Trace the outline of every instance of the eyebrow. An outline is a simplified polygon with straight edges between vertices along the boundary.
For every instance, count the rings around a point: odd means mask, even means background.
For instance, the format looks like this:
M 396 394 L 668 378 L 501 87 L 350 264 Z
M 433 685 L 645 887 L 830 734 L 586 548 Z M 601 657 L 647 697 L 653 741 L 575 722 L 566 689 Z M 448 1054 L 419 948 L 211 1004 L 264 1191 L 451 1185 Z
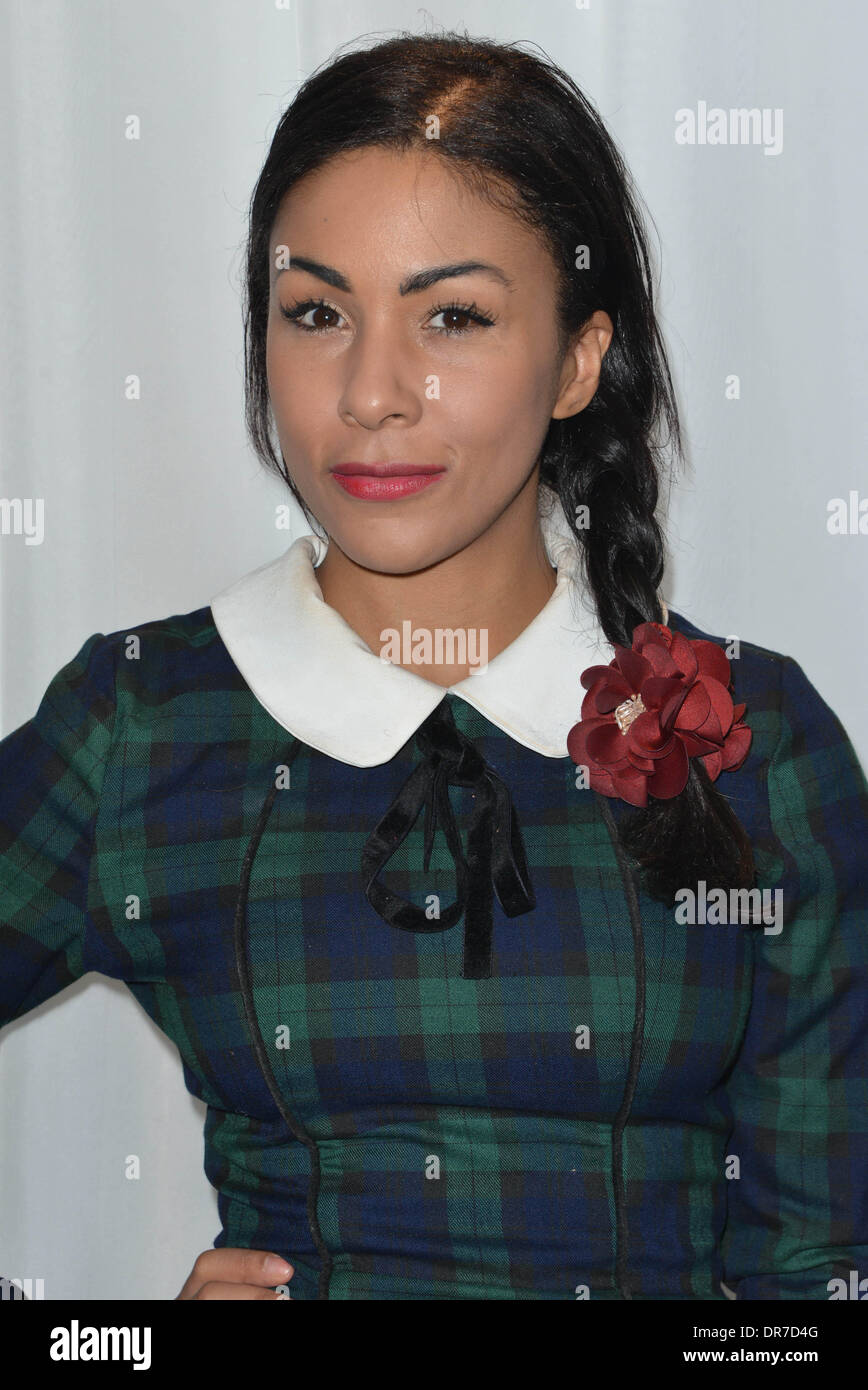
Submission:
M 478 273 L 487 274 L 507 287 L 511 287 L 515 282 L 498 266 L 484 262 L 471 260 L 428 268 L 415 272 L 404 279 L 399 285 L 398 289 L 401 296 L 425 291 L 441 280 Z M 295 256 L 290 259 L 290 264 L 277 271 L 278 276 L 291 268 L 306 271 L 333 287 L 347 293 L 353 293 L 350 281 L 338 270 L 306 257 Z

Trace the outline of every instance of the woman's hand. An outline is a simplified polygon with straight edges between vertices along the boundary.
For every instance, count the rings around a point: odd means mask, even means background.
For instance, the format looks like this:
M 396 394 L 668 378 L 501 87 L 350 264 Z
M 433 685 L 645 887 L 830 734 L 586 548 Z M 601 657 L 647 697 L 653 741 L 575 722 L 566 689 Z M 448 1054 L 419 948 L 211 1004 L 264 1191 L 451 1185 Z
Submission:
M 281 1258 L 268 1252 L 243 1248 L 224 1247 L 204 1251 L 197 1258 L 190 1274 L 176 1300 L 239 1300 L 244 1299 L 273 1301 L 290 1299 L 288 1292 L 274 1292 L 274 1286 L 287 1284 L 294 1271 L 293 1267 Z

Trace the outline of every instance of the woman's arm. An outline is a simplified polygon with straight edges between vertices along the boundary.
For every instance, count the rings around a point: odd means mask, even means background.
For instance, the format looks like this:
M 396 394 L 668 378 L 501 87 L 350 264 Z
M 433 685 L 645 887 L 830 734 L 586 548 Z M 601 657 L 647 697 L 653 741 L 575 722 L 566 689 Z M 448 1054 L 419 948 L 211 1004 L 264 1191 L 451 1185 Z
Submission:
M 726 1283 L 740 1299 L 820 1299 L 855 1296 L 841 1290 L 866 1279 L 862 1296 L 868 1296 L 868 783 L 843 726 L 794 660 L 782 659 L 780 730 L 768 769 L 769 833 L 766 849 L 772 867 L 760 884 L 781 890 L 782 925 L 763 927 L 755 937 L 755 973 L 751 1009 L 741 1053 L 725 1089 L 735 1121 L 728 1151 L 728 1215 L 722 1243 Z
M 0 1026 L 21 1016 L 59 992 L 93 967 L 87 948 L 87 892 L 94 828 L 111 746 L 115 717 L 115 660 L 113 648 L 103 634 L 94 634 L 52 679 L 34 716 L 0 742 Z

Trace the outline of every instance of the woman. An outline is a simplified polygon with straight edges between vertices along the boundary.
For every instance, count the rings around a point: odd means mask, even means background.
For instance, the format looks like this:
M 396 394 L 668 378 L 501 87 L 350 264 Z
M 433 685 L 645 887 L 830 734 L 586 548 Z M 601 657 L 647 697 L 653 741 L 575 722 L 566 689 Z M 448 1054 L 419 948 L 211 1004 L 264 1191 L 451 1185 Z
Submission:
M 679 448 L 677 409 L 655 314 L 646 240 L 626 171 L 599 118 L 565 73 L 519 49 L 452 35 L 400 38 L 340 58 L 303 85 L 279 124 L 251 203 L 246 320 L 248 425 L 260 458 L 283 475 L 312 525 L 280 558 L 231 585 L 206 608 L 90 639 L 52 682 L 34 718 L 2 743 L 4 1019 L 16 1018 L 91 968 L 121 979 L 180 1049 L 187 1087 L 207 1104 L 205 1168 L 219 1195 L 222 1230 L 185 1282 L 180 1298 L 501 1299 L 825 1299 L 865 1261 L 868 1155 L 859 1091 L 868 1065 L 868 945 L 864 931 L 868 788 L 847 734 L 793 659 L 744 641 L 732 650 L 662 602 L 663 538 L 655 513 L 664 435 Z

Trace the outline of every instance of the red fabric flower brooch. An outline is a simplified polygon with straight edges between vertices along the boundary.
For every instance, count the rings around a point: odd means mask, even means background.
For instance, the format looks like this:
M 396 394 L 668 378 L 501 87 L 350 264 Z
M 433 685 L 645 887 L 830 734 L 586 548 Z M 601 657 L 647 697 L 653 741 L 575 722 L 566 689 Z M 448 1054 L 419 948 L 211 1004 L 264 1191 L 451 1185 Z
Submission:
M 638 807 L 646 807 L 649 795 L 664 800 L 678 795 L 687 783 L 690 756 L 700 757 L 712 781 L 724 770 L 738 769 L 746 758 L 753 733 L 743 721 L 746 704 L 732 705 L 730 661 L 721 647 L 707 640 L 691 640 L 661 624 L 647 621 L 634 627 L 632 648 L 615 645 L 616 657 L 607 665 L 594 665 L 582 672 L 581 683 L 588 690 L 581 707 L 581 719 L 568 733 L 567 746 L 572 761 L 587 768 L 591 788 L 609 797 L 618 797 Z

